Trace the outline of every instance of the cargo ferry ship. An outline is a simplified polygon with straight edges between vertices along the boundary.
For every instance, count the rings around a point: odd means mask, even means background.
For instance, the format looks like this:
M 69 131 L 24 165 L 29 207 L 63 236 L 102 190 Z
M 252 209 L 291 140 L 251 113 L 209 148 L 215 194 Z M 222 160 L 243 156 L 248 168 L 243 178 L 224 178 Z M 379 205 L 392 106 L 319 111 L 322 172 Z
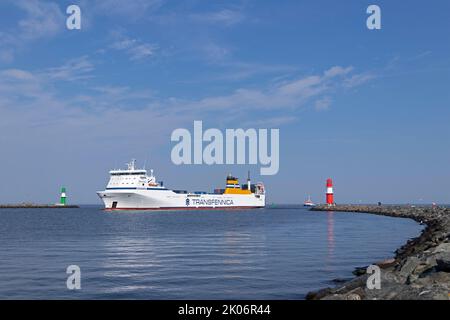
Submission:
M 149 175 L 145 169 L 136 169 L 136 161 L 133 159 L 127 166 L 126 170 L 114 170 L 110 171 L 110 178 L 105 190 L 96 192 L 104 204 L 105 210 L 186 210 L 209 209 L 238 209 L 261 208 L 265 207 L 265 189 L 263 183 L 252 184 L 249 176 L 245 185 L 240 185 L 238 179 L 228 174 L 226 180 L 226 185 L 224 189 L 215 189 L 213 193 L 201 192 L 190 192 L 183 190 L 175 190 L 164 187 L 163 182 L 157 181 L 152 169 Z

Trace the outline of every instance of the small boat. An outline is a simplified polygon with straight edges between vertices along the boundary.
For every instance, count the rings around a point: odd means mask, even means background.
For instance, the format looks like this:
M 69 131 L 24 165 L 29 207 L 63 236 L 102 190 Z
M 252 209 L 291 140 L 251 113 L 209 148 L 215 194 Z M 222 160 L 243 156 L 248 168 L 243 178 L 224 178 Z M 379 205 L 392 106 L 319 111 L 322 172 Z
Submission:
M 308 199 L 304 202 L 304 206 L 307 207 L 314 207 L 315 205 L 311 200 L 310 196 L 308 196 Z

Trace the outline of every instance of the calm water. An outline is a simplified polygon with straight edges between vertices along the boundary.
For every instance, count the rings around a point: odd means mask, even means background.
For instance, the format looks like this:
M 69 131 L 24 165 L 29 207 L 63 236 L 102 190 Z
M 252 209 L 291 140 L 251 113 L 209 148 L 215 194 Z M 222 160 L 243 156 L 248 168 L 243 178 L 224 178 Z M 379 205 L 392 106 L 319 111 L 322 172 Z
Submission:
M 302 208 L 285 208 L 229 212 L 214 211 L 188 212 L 142 212 L 108 213 L 93 207 L 78 209 L 0 209 L 0 299 L 25 298 L 153 299 L 302 299 L 308 291 L 331 285 L 331 279 L 352 277 L 351 272 L 355 267 L 392 256 L 394 250 L 410 238 L 418 235 L 422 227 L 410 220 L 360 214 L 310 212 Z M 74 264 L 81 268 L 81 290 L 71 291 L 66 288 L 66 267 Z

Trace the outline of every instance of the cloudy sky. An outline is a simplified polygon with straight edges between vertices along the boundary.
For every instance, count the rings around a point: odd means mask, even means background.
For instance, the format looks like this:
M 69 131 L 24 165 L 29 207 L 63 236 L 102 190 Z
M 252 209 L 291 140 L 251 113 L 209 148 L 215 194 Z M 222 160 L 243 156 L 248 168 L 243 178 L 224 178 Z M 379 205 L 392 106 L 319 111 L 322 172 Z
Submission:
M 450 150 L 448 142 L 450 135 L 450 3 L 446 1 L 409 1 L 408 5 L 399 1 L 236 1 L 92 0 L 67 1 L 1 0 L 0 5 L 0 203 L 24 201 L 56 202 L 60 186 L 66 186 L 72 203 L 100 203 L 94 192 L 106 186 L 108 169 L 122 166 L 131 158 L 137 158 L 140 164 L 153 169 L 167 187 L 206 190 L 223 185 L 225 175 L 230 172 L 244 178 L 249 168 L 256 180 L 264 180 L 269 193 L 269 202 L 300 203 L 310 194 L 316 202 L 324 201 L 325 178 L 335 178 L 336 202 L 450 203 Z M 194 120 L 202 120 L 204 128 L 280 128 L 280 172 L 274 176 L 258 177 L 259 166 L 176 166 L 172 164 L 170 133 L 177 128 L 192 128 Z M 66 8 L 71 4 L 78 4 L 82 11 L 82 30 L 66 30 Z M 382 9 L 382 30 L 371 31 L 366 28 L 367 6 L 374 3 Z

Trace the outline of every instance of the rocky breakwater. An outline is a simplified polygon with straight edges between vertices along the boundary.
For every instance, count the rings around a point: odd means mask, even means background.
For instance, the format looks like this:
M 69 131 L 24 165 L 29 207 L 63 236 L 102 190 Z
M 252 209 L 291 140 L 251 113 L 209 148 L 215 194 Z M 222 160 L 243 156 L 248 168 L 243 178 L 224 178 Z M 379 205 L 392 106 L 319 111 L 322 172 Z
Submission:
M 0 209 L 62 209 L 67 208 L 65 209 L 74 208 L 79 208 L 79 206 L 77 205 L 62 205 L 54 204 L 56 205 L 42 204 L 37 204 L 23 203 L 21 204 L 0 204 Z
M 365 267 L 357 268 L 354 272 L 357 277 L 334 288 L 328 288 L 315 292 L 308 293 L 307 299 L 316 300 L 321 299 L 346 300 L 373 299 L 404 300 L 419 299 L 450 300 L 450 208 L 434 207 L 388 206 L 338 205 L 331 208 L 325 205 L 314 207 L 312 211 L 337 211 L 342 212 L 365 213 L 412 219 L 426 225 L 420 236 L 409 241 L 395 252 L 395 257 L 388 260 L 372 263 L 379 266 L 381 271 L 381 289 L 369 289 L 366 284 L 369 276 Z

